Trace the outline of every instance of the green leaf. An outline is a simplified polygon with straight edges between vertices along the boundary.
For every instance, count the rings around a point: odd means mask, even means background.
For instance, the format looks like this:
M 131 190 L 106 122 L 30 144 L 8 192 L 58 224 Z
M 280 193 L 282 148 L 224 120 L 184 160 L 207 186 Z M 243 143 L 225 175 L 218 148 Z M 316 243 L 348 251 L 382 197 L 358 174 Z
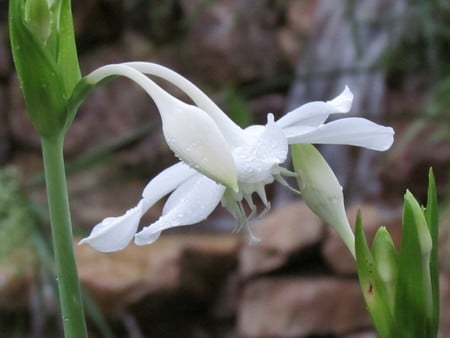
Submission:
M 372 245 L 372 253 L 374 260 L 376 269 L 386 289 L 386 301 L 389 305 L 393 313 L 395 301 L 395 292 L 397 276 L 397 267 L 398 259 L 396 250 L 391 236 L 385 227 L 380 227 L 376 233 Z
M 427 204 L 425 210 L 425 216 L 432 240 L 432 247 L 430 259 L 430 272 L 432 292 L 433 307 L 432 322 L 432 332 L 431 336 L 436 336 L 438 332 L 440 311 L 439 306 L 440 301 L 439 294 L 439 264 L 438 255 L 439 233 L 438 206 L 437 195 L 437 191 L 433 172 L 430 167 L 429 174 L 429 178 L 427 200 Z
M 405 329 L 409 333 L 411 337 L 432 337 L 430 333 L 432 313 L 432 289 L 430 277 L 430 256 L 432 244 L 430 235 L 425 217 L 421 207 L 411 193 L 407 190 L 404 201 L 402 242 L 398 264 L 398 277 L 395 307 L 395 315 L 399 325 Z
M 81 77 L 77 52 L 73 23 L 70 0 L 61 0 L 60 19 L 60 23 L 58 35 L 58 46 L 57 63 L 64 73 L 64 81 L 66 93 L 70 94 Z
M 357 270 L 360 284 L 366 304 L 378 333 L 381 338 L 387 338 L 402 337 L 395 335 L 396 325 L 388 300 L 389 294 L 385 285 L 378 271 L 374 257 L 369 249 L 363 228 L 360 214 L 358 211 L 355 230 L 355 243 Z

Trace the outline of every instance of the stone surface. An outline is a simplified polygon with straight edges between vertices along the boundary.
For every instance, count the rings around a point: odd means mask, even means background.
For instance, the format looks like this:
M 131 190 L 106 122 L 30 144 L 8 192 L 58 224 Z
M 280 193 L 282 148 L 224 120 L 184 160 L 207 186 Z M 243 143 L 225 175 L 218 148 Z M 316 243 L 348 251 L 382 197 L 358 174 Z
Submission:
M 372 204 L 352 205 L 347 211 L 347 213 L 350 223 L 353 227 L 359 209 L 361 212 L 363 224 L 369 246 L 375 233 L 380 226 L 386 226 L 398 249 L 401 236 L 401 208 L 386 208 Z M 339 274 L 356 274 L 356 265 L 354 260 L 342 240 L 335 231 L 328 227 L 326 239 L 322 247 L 322 254 L 326 261 L 333 271 Z
M 192 298 L 200 302 L 212 302 L 214 295 L 225 278 L 236 265 L 236 255 L 240 240 L 235 236 L 214 236 L 210 235 L 180 236 L 165 235 L 152 245 L 140 247 L 131 245 L 124 250 L 114 253 L 100 253 L 95 251 L 88 246 L 76 246 L 76 253 L 80 279 L 91 295 L 98 303 L 101 309 L 110 315 L 117 315 L 123 313 L 129 307 L 149 298 L 156 300 L 149 303 L 150 309 L 146 316 L 152 316 L 151 311 L 160 312 L 166 298 L 170 300 L 178 294 L 178 302 L 183 302 L 184 297 Z
M 320 242 L 323 232 L 323 228 L 320 219 L 311 212 L 303 202 L 292 202 L 272 211 L 264 218 L 252 227 L 254 233 L 261 241 L 256 245 L 243 246 L 239 257 L 241 275 L 246 278 L 256 274 L 266 273 L 277 269 L 281 267 L 295 254 L 301 255 L 302 250 L 310 248 Z
M 189 18 L 189 13 L 196 16 L 196 20 L 192 21 L 186 36 L 185 58 L 181 60 L 186 68 L 194 72 L 196 77 L 214 83 L 233 83 L 275 76 L 288 66 L 286 60 L 278 47 L 276 32 L 278 25 L 277 17 L 281 14 L 279 8 L 264 1 L 253 2 L 234 0 L 226 0 L 216 2 L 205 8 L 204 3 L 183 1 L 182 5 Z M 260 57 L 262 52 L 265 57 Z M 195 60 L 202 60 L 196 63 Z
M 287 277 L 279 278 L 263 278 L 248 284 L 245 288 L 242 295 L 238 315 L 238 331 L 241 337 L 296 337 L 323 336 L 327 335 L 338 336 L 357 331 L 370 327 L 370 321 L 357 281 L 323 277 L 311 278 Z

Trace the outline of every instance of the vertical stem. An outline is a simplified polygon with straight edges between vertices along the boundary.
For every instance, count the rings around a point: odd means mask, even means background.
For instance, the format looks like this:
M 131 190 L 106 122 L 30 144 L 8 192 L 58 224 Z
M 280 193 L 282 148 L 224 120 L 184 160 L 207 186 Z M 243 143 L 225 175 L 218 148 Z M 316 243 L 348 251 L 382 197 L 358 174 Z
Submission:
M 72 229 L 65 172 L 63 153 L 63 144 L 64 138 L 63 133 L 54 136 L 41 138 L 47 194 L 50 216 L 54 252 L 56 269 L 56 274 L 65 338 L 87 338 L 87 333 L 79 282 L 76 266 L 73 245 Z

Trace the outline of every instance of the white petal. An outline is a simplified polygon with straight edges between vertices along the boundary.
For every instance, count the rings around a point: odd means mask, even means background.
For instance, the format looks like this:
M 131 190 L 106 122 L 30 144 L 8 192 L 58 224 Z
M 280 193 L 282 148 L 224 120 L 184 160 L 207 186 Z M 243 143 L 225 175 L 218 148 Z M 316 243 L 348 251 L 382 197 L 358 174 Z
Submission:
M 200 109 L 194 106 L 179 103 L 178 105 L 169 105 L 160 107 L 161 114 L 163 121 L 163 131 L 167 142 L 170 147 L 178 157 L 195 169 L 214 180 L 235 190 L 237 189 L 237 174 L 230 147 L 224 137 L 211 117 Z
M 198 174 L 190 178 L 176 189 L 169 198 L 166 203 L 163 210 L 163 214 L 158 221 L 146 227 L 141 231 L 135 235 L 135 244 L 142 245 L 153 243 L 159 236 L 161 231 L 169 228 L 197 223 L 205 219 L 213 211 L 220 201 L 226 188 L 221 185 L 200 174 Z
M 295 126 L 298 133 L 310 130 L 313 127 L 318 127 L 327 119 L 330 114 L 339 113 L 347 113 L 351 107 L 353 99 L 353 95 L 348 87 L 346 86 L 343 92 L 338 96 L 332 100 L 326 102 L 318 101 L 307 103 L 286 114 L 276 122 L 283 130 L 287 136 L 292 133 L 286 133 L 286 128 Z M 300 128 L 306 129 L 304 131 Z
M 182 183 L 197 173 L 196 171 L 185 164 L 180 162 L 166 169 L 153 178 L 147 185 L 144 189 L 142 195 L 144 202 L 144 207 L 143 205 L 144 212 L 146 211 L 160 199 L 174 190 Z
M 238 145 L 242 143 L 243 135 L 242 129 L 236 124 L 201 90 L 190 81 L 174 71 L 168 68 L 158 64 L 147 62 L 128 62 L 124 64 L 146 74 L 159 77 L 173 84 L 186 93 L 198 107 L 210 115 L 213 119 L 229 143 L 233 145 Z
M 125 76 L 136 82 L 151 96 L 158 108 L 163 122 L 163 131 L 168 145 L 177 156 L 192 167 L 216 181 L 237 190 L 237 175 L 230 147 L 215 121 L 206 112 L 195 106 L 189 105 L 177 99 L 164 90 L 146 76 L 137 70 L 123 64 L 117 65 L 109 65 L 99 68 L 91 73 L 86 78 L 89 83 L 97 83 L 105 78 L 116 75 Z
M 234 149 L 233 154 L 237 168 L 239 181 L 245 183 L 260 183 L 264 182 L 268 183 L 273 181 L 272 172 L 273 167 L 285 161 L 288 153 L 288 145 L 287 140 L 279 126 L 273 120 L 273 115 L 269 114 L 266 126 L 252 126 L 246 129 L 247 137 L 249 141 L 247 145 Z
M 353 99 L 353 95 L 348 86 L 345 86 L 344 90 L 343 91 L 340 95 L 333 99 L 326 102 L 328 104 L 334 107 L 335 112 L 344 113 L 346 113 L 350 111 L 352 105 Z
M 343 118 L 323 125 L 310 132 L 288 137 L 289 144 L 303 143 L 320 144 L 344 144 L 358 146 L 381 151 L 389 149 L 393 142 L 394 132 L 392 128 L 379 125 L 363 118 Z
M 89 244 L 95 249 L 102 252 L 109 252 L 121 250 L 127 246 L 135 234 L 137 230 L 142 213 L 143 200 L 141 200 L 136 207 L 128 210 L 124 215 L 117 217 L 112 217 L 104 219 L 103 221 L 95 226 L 88 237 L 81 240 L 78 244 Z

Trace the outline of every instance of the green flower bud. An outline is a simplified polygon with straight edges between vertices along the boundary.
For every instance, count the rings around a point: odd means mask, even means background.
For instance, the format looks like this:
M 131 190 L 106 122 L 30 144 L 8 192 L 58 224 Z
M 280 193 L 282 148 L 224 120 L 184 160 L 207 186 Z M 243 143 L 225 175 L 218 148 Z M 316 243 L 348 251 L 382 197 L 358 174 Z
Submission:
M 28 113 L 33 124 L 41 136 L 50 136 L 64 131 L 67 127 L 72 112 L 68 105 L 68 100 L 77 82 L 81 78 L 75 44 L 72 17 L 69 0 L 9 0 L 9 27 L 11 48 L 17 73 L 26 103 Z
M 310 209 L 321 218 L 333 227 L 345 243 L 354 257 L 354 235 L 348 221 L 345 209 L 343 193 L 342 188 L 337 179 L 333 171 L 317 149 L 312 144 L 296 144 L 291 146 L 294 169 L 298 176 L 298 182 L 303 199 Z
M 393 242 L 391 236 L 385 227 L 380 227 L 377 231 L 373 240 L 371 251 L 374 259 L 374 267 L 378 272 L 380 279 L 384 283 L 386 290 L 386 301 L 390 307 L 390 311 L 392 311 L 394 306 L 395 292 L 397 273 L 397 253 Z
M 29 26 L 31 31 L 35 32 L 37 37 L 40 38 L 41 42 L 45 45 L 51 33 L 52 19 L 52 12 L 48 0 L 29 0 L 25 2 L 25 21 Z

